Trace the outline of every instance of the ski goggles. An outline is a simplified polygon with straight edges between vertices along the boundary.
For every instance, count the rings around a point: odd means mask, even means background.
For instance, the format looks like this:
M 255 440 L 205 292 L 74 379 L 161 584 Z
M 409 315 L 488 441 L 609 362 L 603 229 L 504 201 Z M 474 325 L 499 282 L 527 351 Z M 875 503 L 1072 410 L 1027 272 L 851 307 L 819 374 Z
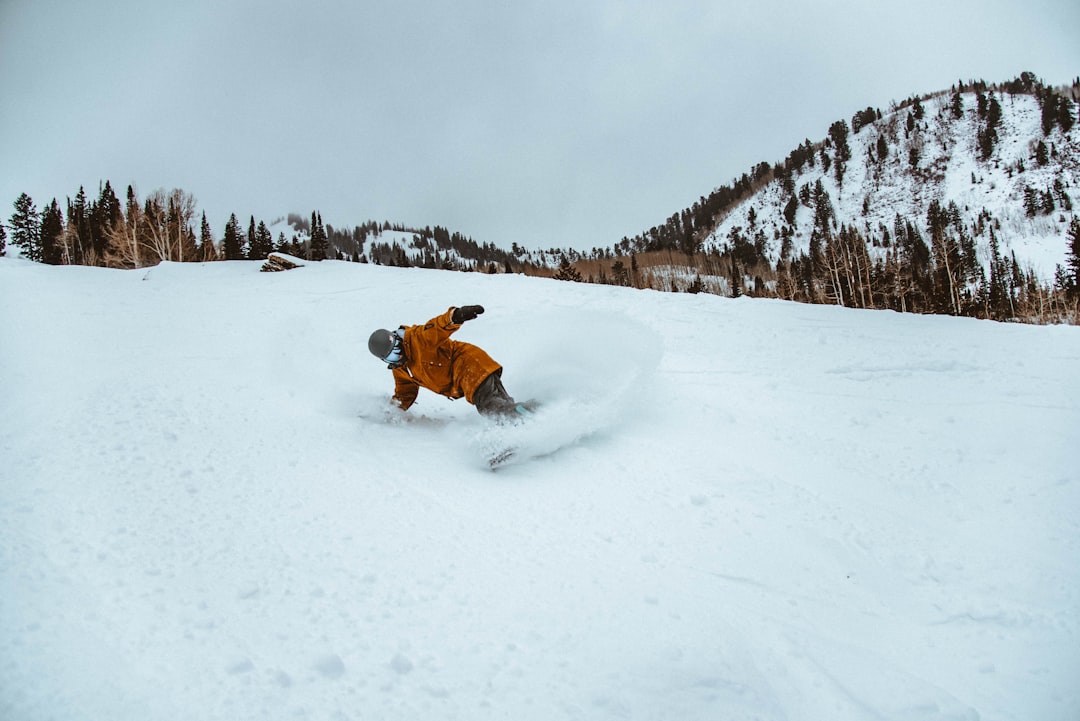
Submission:
M 401 337 L 393 333 L 394 342 L 391 350 L 383 359 L 391 369 L 397 368 L 404 364 L 404 357 Z

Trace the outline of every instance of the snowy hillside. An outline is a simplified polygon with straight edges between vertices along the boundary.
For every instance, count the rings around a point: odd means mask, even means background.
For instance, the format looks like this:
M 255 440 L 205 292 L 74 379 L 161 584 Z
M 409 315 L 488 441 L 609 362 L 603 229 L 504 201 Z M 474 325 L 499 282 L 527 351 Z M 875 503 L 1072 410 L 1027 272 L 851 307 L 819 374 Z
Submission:
M 1033 269 L 1043 281 L 1053 281 L 1056 264 L 1064 265 L 1067 248 L 1065 234 L 1080 198 L 1080 139 L 1075 128 L 1066 134 L 1059 128 L 1044 136 L 1039 103 L 1034 95 L 999 93 L 1001 118 L 993 153 L 984 161 L 977 143 L 986 121 L 980 114 L 977 93 L 961 93 L 961 117 L 954 117 L 952 94 L 940 94 L 922 102 L 923 117 L 907 127 L 910 105 L 890 111 L 846 136 L 852 154 L 839 181 L 836 172 L 837 146 L 827 141 L 793 179 L 795 192 L 821 183 L 833 207 L 833 230 L 846 225 L 873 237 L 880 255 L 897 216 L 914 222 L 928 239 L 927 210 L 934 200 L 944 208 L 955 203 L 967 232 L 974 240 L 984 266 L 988 268 L 991 228 L 1005 256 L 1015 251 L 1019 261 Z M 750 235 L 757 228 L 765 229 L 770 259 L 775 263 L 782 251 L 778 236 L 786 224 L 784 210 L 792 195 L 777 178 L 727 215 L 706 241 L 706 247 L 727 248 L 733 228 Z M 794 252 L 807 252 L 817 211 L 806 190 L 795 216 Z M 1053 212 L 1042 208 L 1031 218 L 1024 205 L 1028 189 L 1053 198 Z M 1040 141 L 1048 152 L 1043 165 L 1038 160 Z M 830 156 L 829 165 L 822 161 L 821 153 Z
M 1073 721 L 1080 716 L 1080 480 L 1078 468 L 1080 330 L 576 284 L 531 278 L 325 262 L 282 273 L 258 273 L 259 263 L 166 264 L 136 271 L 47 266 L 0 258 L 0 718 L 13 720 L 284 719 L 856 719 Z M 466 405 L 425 394 L 405 418 L 389 413 L 390 373 L 365 350 L 373 328 L 420 321 L 467 302 L 488 308 L 456 337 L 482 346 L 505 365 L 509 392 L 546 403 L 531 425 L 499 432 Z M 535 457 L 492 473 L 483 455 L 502 433 Z M 1015 193 L 1005 180 L 982 169 L 973 189 L 946 178 L 943 193 Z M 849 183 L 834 199 L 861 204 L 869 182 L 852 161 Z
M 499 272 L 511 259 L 519 270 L 528 265 L 543 265 L 542 256 L 515 246 L 513 251 L 497 249 L 491 244 L 480 244 L 458 233 L 453 233 L 443 228 L 408 229 L 404 226 L 370 221 L 364 224 L 347 229 L 329 227 L 329 246 L 326 257 L 402 267 L 417 267 L 436 269 Z M 297 216 L 291 215 L 275 222 L 268 230 L 276 241 L 274 249 L 302 257 L 308 257 L 311 239 L 310 224 Z

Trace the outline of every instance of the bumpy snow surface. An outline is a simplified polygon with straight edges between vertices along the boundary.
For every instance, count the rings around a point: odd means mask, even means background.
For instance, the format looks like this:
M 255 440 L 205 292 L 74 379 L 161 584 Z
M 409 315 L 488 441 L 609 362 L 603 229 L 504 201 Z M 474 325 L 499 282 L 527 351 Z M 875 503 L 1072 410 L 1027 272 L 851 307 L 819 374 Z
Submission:
M 1080 330 L 578 285 L 537 279 L 324 263 L 272 275 L 252 263 L 163 266 L 135 271 L 44 267 L 9 258 L 0 264 L 0 719 L 197 719 L 955 719 L 1073 721 L 1080 717 Z M 426 393 L 406 416 L 386 408 L 392 377 L 365 349 L 372 329 L 423 322 L 456 304 L 488 308 L 455 336 L 482 346 L 503 365 L 509 392 L 545 403 L 528 425 L 494 429 L 469 406 Z M 493 472 L 485 462 L 493 448 L 516 447 L 515 461 Z

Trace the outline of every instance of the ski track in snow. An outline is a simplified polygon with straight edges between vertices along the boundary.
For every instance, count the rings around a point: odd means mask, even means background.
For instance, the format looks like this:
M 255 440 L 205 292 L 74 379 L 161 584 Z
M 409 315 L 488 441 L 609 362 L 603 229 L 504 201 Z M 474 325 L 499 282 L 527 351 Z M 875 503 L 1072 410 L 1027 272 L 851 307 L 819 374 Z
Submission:
M 1031 719 L 1070 721 L 1080 715 L 1080 491 L 1075 440 L 1080 430 L 1080 335 L 1075 328 L 1012 326 L 978 321 L 575 285 L 534 279 L 325 263 L 282 274 L 259 274 L 256 264 L 165 265 L 138 271 L 54 268 L 0 259 L 0 459 L 0 719 L 132 719 L 420 718 Z M 504 382 L 515 397 L 546 402 L 535 423 L 495 430 L 469 406 L 424 392 L 409 414 L 389 414 L 390 374 L 366 353 L 370 329 L 422 321 L 466 302 L 489 309 L 456 336 L 485 348 L 506 367 Z M 492 474 L 480 449 L 494 432 L 525 444 L 529 457 Z

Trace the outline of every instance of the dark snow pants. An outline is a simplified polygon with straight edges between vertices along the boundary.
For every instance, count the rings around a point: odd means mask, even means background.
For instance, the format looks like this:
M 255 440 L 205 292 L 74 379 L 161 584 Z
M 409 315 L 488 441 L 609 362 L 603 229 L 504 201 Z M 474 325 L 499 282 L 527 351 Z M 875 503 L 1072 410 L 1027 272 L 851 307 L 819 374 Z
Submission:
M 502 368 L 487 377 L 477 388 L 473 395 L 473 401 L 479 413 L 488 416 L 504 416 L 517 414 L 516 404 L 513 398 L 509 395 L 501 382 Z

